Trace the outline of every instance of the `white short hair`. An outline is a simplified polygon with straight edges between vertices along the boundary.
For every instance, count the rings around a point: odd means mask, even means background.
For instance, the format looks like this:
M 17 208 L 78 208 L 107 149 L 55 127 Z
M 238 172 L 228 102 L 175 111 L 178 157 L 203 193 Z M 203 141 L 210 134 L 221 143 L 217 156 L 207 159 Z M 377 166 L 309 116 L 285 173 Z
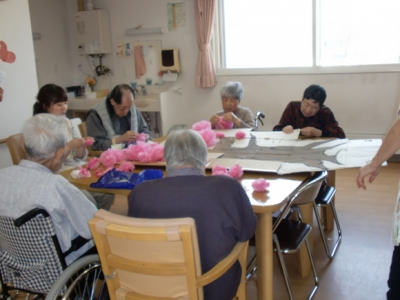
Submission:
M 164 151 L 164 155 L 166 162 L 166 166 L 167 172 L 170 170 L 181 167 L 190 166 L 199 170 L 204 171 L 205 166 L 207 161 L 207 154 L 208 152 L 207 147 L 203 139 L 200 134 L 193 130 L 189 129 L 179 130 L 171 132 L 168 136 L 166 140 Z
M 54 157 L 57 151 L 65 146 L 67 142 L 67 136 L 65 124 L 63 116 L 56 116 L 49 113 L 44 113 L 42 114 L 38 114 L 32 117 L 25 122 L 22 130 L 27 158 L 32 159 L 46 160 Z

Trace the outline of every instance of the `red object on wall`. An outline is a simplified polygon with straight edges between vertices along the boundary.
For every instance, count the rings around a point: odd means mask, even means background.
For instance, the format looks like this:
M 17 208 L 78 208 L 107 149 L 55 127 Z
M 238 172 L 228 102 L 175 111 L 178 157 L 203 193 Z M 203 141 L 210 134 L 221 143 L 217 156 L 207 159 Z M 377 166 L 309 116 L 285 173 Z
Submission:
M 14 53 L 7 50 L 7 46 L 5 42 L 1 41 L 0 42 L 0 59 L 4 62 L 10 63 L 14 63 L 16 59 L 16 55 Z

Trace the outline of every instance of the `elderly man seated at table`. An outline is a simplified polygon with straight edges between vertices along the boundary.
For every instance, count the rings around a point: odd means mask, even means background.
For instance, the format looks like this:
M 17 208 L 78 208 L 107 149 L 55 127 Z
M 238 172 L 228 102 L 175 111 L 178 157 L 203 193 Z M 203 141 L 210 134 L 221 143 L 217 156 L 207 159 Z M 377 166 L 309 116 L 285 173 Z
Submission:
M 146 134 L 146 140 L 151 138 L 151 133 L 143 117 L 134 104 L 134 91 L 129 85 L 123 84 L 115 86 L 105 99 L 100 102 L 92 109 L 88 111 L 86 120 L 87 134 L 95 139 L 94 143 L 91 147 L 92 150 L 106 150 L 116 144 L 122 144 L 124 147 L 128 144 L 136 141 L 140 133 Z
M 204 273 L 208 271 L 231 252 L 238 241 L 246 241 L 253 236 L 256 226 L 256 219 L 245 191 L 237 180 L 226 176 L 205 176 L 205 167 L 207 159 L 207 146 L 199 134 L 192 130 L 184 130 L 180 131 L 173 131 L 166 140 L 164 154 L 166 160 L 167 178 L 148 181 L 136 186 L 129 197 L 129 207 L 128 216 L 143 218 L 175 218 L 190 217 L 195 220 L 198 236 L 202 269 Z M 240 282 L 241 270 L 240 264 L 236 262 L 227 273 L 217 280 L 204 288 L 205 299 L 231 300 L 235 296 Z
M 36 207 L 46 210 L 51 216 L 60 245 L 63 253 L 71 247 L 71 241 L 80 236 L 86 239 L 91 239 L 91 233 L 87 223 L 98 209 L 78 189 L 61 176 L 54 174 L 61 168 L 65 158 L 64 151 L 67 140 L 63 118 L 58 117 L 51 114 L 38 114 L 26 121 L 22 129 L 26 158 L 17 165 L 0 169 L 0 212 L 2 216 L 16 218 Z M 66 257 L 66 263 L 70 264 L 94 246 L 93 241 L 90 241 Z
M 219 121 L 219 119 L 222 115 L 224 121 L 233 123 L 233 128 L 251 128 L 256 131 L 255 121 L 252 113 L 250 109 L 243 107 L 239 106 L 244 93 L 244 90 L 240 82 L 227 82 L 221 89 L 220 93 L 222 101 L 222 106 L 223 110 L 216 113 L 215 115 L 211 116 L 210 121 L 212 125 L 212 128 L 215 128 Z
M 336 120 L 333 113 L 324 103 L 327 97 L 325 89 L 321 86 L 317 85 L 310 85 L 304 92 L 302 101 L 293 101 L 289 103 L 283 113 L 278 125 L 273 128 L 274 131 L 282 131 L 286 133 L 291 133 L 295 129 L 300 129 L 301 136 L 310 137 L 326 137 L 345 138 L 345 133 Z

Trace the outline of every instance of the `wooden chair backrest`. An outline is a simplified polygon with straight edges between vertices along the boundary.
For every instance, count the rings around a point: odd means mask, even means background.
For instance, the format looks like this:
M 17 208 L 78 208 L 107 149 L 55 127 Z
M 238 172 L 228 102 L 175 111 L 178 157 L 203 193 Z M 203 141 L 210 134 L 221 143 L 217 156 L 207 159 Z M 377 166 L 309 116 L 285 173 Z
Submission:
M 26 155 L 24 147 L 23 149 L 22 138 L 22 133 L 18 134 L 17 134 L 9 136 L 7 140 L 7 144 L 11 157 L 12 161 L 14 165 L 18 165 L 21 160 L 26 158 Z
M 237 253 L 230 264 L 224 264 L 225 258 L 210 271 L 202 275 L 197 235 L 195 223 L 192 218 L 168 219 L 144 219 L 127 217 L 113 214 L 104 210 L 99 210 L 89 224 L 99 255 L 106 280 L 111 300 L 122 299 L 203 299 L 203 286 L 213 281 L 226 272 L 239 257 L 239 253 L 247 256 L 247 243 L 239 243 L 241 249 L 235 247 Z M 215 270 L 221 264 L 225 266 L 221 269 L 215 272 Z M 216 274 L 209 274 L 213 269 Z M 246 262 L 244 257 L 244 271 Z M 245 294 L 245 288 L 241 292 Z
M 83 123 L 78 124 L 78 127 L 82 137 L 87 137 L 88 135 L 87 136 L 87 131 L 86 122 L 81 122 Z

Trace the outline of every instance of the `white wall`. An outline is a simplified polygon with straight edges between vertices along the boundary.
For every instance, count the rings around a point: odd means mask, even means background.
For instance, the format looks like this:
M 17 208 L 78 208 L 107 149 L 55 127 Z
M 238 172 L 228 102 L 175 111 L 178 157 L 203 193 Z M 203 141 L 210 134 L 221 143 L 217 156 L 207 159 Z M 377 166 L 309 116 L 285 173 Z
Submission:
M 37 81 L 31 28 L 29 10 L 28 0 L 16 0 L 12 1 L 0 1 L 0 40 L 4 41 L 7 45 L 9 51 L 16 53 L 16 60 L 13 64 L 3 63 L 0 65 L 0 69 L 6 72 L 5 80 L 2 87 L 5 90 L 3 100 L 0 104 L 0 139 L 6 138 L 10 135 L 20 132 L 23 122 L 32 115 L 32 106 L 34 102 L 34 97 L 37 92 Z M 0 144 L 0 168 L 7 166 L 12 164 L 6 144 Z
M 71 62 L 71 53 L 69 31 L 69 23 L 67 11 L 67 0 L 29 0 L 31 21 L 32 25 L 32 32 L 41 33 L 41 39 L 34 41 L 35 54 L 39 87 L 49 83 L 53 83 L 65 87 L 73 85 L 74 81 L 74 77 L 72 72 L 73 68 Z

